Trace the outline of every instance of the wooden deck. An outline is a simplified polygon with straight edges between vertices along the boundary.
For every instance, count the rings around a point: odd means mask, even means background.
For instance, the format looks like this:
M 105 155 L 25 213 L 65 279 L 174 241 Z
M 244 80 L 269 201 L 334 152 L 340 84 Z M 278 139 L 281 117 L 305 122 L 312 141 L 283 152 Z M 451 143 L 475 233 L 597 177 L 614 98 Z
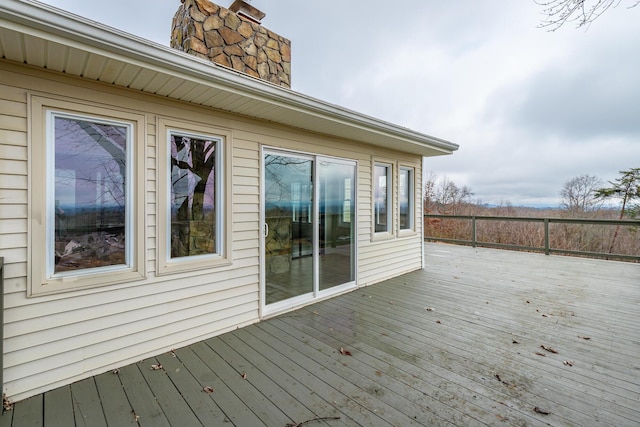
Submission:
M 640 265 L 635 264 L 435 244 L 425 245 L 429 268 L 328 300 L 270 320 L 110 372 L 18 402 L 0 417 L 0 426 L 179 426 L 220 425 L 282 427 L 320 418 L 303 426 L 445 426 L 513 425 L 520 426 L 640 426 Z M 162 369 L 153 370 L 151 365 L 162 365 Z

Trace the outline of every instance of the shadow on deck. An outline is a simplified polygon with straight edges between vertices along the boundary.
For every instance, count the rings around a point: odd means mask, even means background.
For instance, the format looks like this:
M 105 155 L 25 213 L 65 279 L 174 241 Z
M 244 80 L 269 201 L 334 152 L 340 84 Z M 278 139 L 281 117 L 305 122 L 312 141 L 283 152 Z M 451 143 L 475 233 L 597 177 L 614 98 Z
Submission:
M 426 245 L 427 269 L 365 288 L 233 332 L 97 376 L 22 401 L 0 417 L 0 426 L 126 426 L 195 426 L 199 425 L 284 426 L 317 420 L 303 425 L 347 426 L 472 425 L 637 426 L 640 419 L 640 270 L 639 264 L 561 257 L 430 243 Z

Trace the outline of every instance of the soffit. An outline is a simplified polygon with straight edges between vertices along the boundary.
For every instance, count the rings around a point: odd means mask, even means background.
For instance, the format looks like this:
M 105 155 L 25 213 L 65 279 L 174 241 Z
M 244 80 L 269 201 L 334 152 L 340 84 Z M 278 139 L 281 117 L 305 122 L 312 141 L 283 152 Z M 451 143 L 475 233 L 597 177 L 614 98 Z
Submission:
M 31 0 L 4 0 L 0 6 L 0 56 L 9 60 L 182 101 L 313 132 L 426 156 L 450 154 L 458 148 L 456 144 L 345 109 L 266 82 L 170 48 L 163 46 Z

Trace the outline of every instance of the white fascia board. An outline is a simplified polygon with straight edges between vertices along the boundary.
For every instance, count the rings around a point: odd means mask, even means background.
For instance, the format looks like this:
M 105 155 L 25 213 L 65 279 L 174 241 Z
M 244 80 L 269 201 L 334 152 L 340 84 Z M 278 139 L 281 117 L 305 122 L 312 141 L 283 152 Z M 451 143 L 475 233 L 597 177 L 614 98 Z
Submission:
M 182 52 L 84 18 L 34 0 L 3 0 L 0 4 L 0 24 L 13 30 L 102 56 L 119 60 L 129 64 L 232 93 L 274 106 L 316 117 L 321 121 L 328 121 L 414 146 L 419 153 L 421 147 L 448 155 L 459 148 L 457 144 L 418 132 L 307 96 Z

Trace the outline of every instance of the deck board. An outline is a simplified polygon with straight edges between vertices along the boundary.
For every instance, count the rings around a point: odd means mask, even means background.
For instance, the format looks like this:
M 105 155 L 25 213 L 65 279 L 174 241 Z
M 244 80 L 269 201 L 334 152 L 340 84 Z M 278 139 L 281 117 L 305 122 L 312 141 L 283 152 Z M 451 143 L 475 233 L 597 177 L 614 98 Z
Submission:
M 118 371 L 112 371 L 94 377 L 101 400 L 107 425 L 112 426 L 137 426 L 133 409 L 130 404 L 120 380 Z
M 96 388 L 95 379 L 92 377 L 76 382 L 71 385 L 71 392 L 75 423 L 78 426 L 97 427 L 106 426 L 106 421 L 100 397 Z
M 44 420 L 55 420 L 55 425 L 62 426 L 71 426 L 75 424 L 72 399 L 71 390 L 70 385 L 53 390 L 49 393 L 44 394 Z
M 155 397 L 170 425 L 198 425 L 200 422 L 167 374 L 163 365 L 159 362 L 157 358 L 151 358 L 137 364 L 141 373 Z M 156 368 L 152 370 L 151 366 Z
M 190 347 L 176 350 L 176 354 L 181 361 L 199 383 L 199 390 L 203 390 L 206 387 L 211 387 L 214 391 L 209 395 L 221 409 L 225 416 L 224 422 L 229 421 L 234 425 L 254 425 L 258 426 L 262 424 L 260 420 L 242 400 L 236 395 L 232 391 L 223 380 L 218 377 L 207 362 L 198 357 L 203 353 L 198 349 L 204 347 L 207 352 L 205 343 L 199 343 Z
M 203 389 L 198 382 L 184 366 L 178 358 L 176 352 L 172 354 L 165 354 L 158 356 L 158 360 L 163 366 L 167 374 L 179 392 L 189 405 L 191 409 L 202 425 L 222 425 L 226 417 L 215 402 Z
M 155 426 L 160 427 L 171 426 L 163 412 L 153 392 L 149 387 L 141 373 L 139 364 L 134 364 L 120 368 L 118 374 L 133 410 L 131 414 L 140 426 Z
M 484 426 L 505 425 L 528 426 L 639 426 L 640 414 L 640 264 L 556 256 L 428 243 L 425 247 L 428 268 L 361 289 L 174 351 L 110 372 L 18 402 L 0 417 L 0 426 L 108 425 L 197 426 L 202 425 L 279 426 L 327 417 L 310 425 L 339 426 Z M 150 370 L 150 364 L 162 364 L 163 370 Z M 558 353 L 545 352 L 541 345 L 553 347 Z M 203 391 L 205 385 L 214 388 L 213 394 Z M 339 354 L 342 347 L 352 355 Z M 536 407 L 550 414 L 536 413 Z

